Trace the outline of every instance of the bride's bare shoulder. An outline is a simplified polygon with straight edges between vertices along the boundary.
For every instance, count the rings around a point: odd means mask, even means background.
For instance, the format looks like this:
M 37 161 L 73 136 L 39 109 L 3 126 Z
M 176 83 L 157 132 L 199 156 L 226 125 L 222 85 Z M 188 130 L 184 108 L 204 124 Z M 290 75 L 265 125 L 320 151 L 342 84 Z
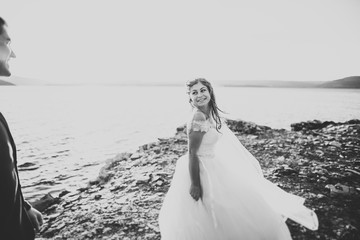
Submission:
M 204 113 L 199 110 L 197 110 L 193 112 L 192 117 L 192 121 L 205 121 L 206 119 L 206 117 Z

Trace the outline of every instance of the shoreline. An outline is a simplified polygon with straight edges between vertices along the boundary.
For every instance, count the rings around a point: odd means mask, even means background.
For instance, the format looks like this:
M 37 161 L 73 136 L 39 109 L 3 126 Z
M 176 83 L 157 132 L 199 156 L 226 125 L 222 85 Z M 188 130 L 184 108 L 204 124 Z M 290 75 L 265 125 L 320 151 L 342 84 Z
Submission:
M 259 161 L 265 177 L 287 191 L 306 198 L 305 205 L 314 209 L 319 218 L 320 226 L 318 231 L 312 232 L 289 220 L 287 222 L 293 239 L 360 239 L 360 120 L 351 120 L 343 123 L 312 121 L 291 124 L 292 130 L 276 129 L 238 120 L 228 120 L 228 126 L 235 133 L 239 140 Z M 164 197 L 170 185 L 177 159 L 187 152 L 187 141 L 184 126 L 179 126 L 174 137 L 161 138 L 157 141 L 140 146 L 137 151 L 130 153 L 122 153 L 107 161 L 96 180 L 90 181 L 87 186 L 74 192 L 61 192 L 57 198 L 48 194 L 32 205 L 44 214 L 44 224 L 36 239 L 160 239 L 157 217 Z

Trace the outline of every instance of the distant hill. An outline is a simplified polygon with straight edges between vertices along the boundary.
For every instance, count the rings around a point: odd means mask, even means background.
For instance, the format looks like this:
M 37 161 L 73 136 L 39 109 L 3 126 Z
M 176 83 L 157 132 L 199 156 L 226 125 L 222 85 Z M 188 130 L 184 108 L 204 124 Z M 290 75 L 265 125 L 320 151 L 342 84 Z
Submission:
M 354 76 L 348 77 L 342 79 L 330 81 L 288 81 L 270 80 L 248 81 L 222 81 L 219 85 L 230 87 L 263 87 L 286 88 L 360 88 L 360 76 Z
M 262 80 L 252 81 L 248 80 L 250 81 L 226 81 L 219 83 L 220 85 L 228 87 L 265 87 L 286 88 L 313 88 L 325 82 L 319 81 L 289 81 L 269 80 Z
M 0 79 L 0 86 L 3 86 L 1 85 L 6 86 L 13 86 L 14 84 Z
M 360 88 L 360 76 L 353 76 L 351 77 L 347 77 L 342 79 L 326 82 L 319 85 L 318 87 L 325 88 Z

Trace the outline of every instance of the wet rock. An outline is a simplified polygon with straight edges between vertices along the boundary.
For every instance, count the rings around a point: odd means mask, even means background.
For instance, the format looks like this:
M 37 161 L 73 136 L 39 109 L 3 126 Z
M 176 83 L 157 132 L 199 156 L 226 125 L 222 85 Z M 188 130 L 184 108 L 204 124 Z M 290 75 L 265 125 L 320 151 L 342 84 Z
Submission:
M 333 141 L 329 143 L 329 145 L 334 146 L 340 148 L 341 148 L 341 143 L 340 143 L 336 141 Z
M 186 125 L 182 125 L 184 126 L 180 126 L 176 128 L 176 131 L 179 132 L 185 132 L 186 130 Z
M 27 162 L 18 166 L 18 171 L 30 171 L 38 169 L 39 167 L 38 165 L 34 163 Z
M 49 207 L 54 204 L 58 204 L 60 201 L 60 199 L 59 198 L 55 198 L 49 193 L 48 193 L 40 199 L 31 203 L 32 207 L 33 207 L 39 211 L 42 212 L 46 210 Z
M 153 151 L 157 154 L 161 153 L 161 148 L 159 147 L 155 147 L 154 146 Z
M 360 124 L 360 119 L 353 119 L 351 120 L 350 120 L 344 123 L 351 124 Z
M 296 174 L 299 172 L 286 165 L 284 165 L 280 167 L 276 169 L 275 169 L 273 173 L 277 176 L 282 176 Z
M 295 123 L 291 124 L 291 129 L 292 131 L 309 130 L 320 129 L 326 127 L 330 125 L 336 125 L 336 123 L 332 121 L 328 121 L 322 122 L 318 120 L 312 120 L 314 121 L 309 121 L 305 122 Z
M 230 129 L 235 132 L 247 134 L 255 135 L 271 129 L 270 127 L 265 126 L 261 126 L 251 122 L 247 122 L 240 120 L 235 120 L 227 119 L 227 124 Z
M 334 185 L 331 185 L 331 184 L 324 186 L 330 190 L 330 194 L 333 195 L 347 195 L 356 193 L 355 190 L 355 188 L 351 187 L 338 183 Z
M 137 159 L 141 158 L 141 154 L 139 153 L 133 153 L 130 158 L 132 160 L 137 160 Z

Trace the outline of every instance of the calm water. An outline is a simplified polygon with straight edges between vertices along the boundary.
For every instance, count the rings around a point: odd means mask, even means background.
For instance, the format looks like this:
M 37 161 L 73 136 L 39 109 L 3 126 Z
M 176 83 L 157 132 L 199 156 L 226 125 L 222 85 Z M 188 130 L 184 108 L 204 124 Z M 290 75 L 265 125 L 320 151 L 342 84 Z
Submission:
M 173 135 L 177 126 L 184 124 L 190 111 L 184 87 L 166 87 L 80 86 L 50 86 L 46 87 L 19 86 L 15 87 L 0 87 L 0 110 L 8 121 L 18 148 L 18 164 L 33 163 L 37 169 L 29 171 L 21 171 L 20 175 L 25 196 L 32 201 L 51 191 L 58 191 L 62 189 L 73 190 L 85 186 L 88 181 L 96 178 L 100 169 L 105 161 L 124 151 L 134 151 L 140 145 L 157 140 L 158 137 L 167 137 Z M 257 88 L 217 88 L 216 95 L 219 106 L 228 113 L 230 118 L 237 118 L 276 128 L 290 128 L 291 123 L 316 119 L 322 120 L 345 121 L 356 118 L 360 120 L 360 90 L 340 89 L 299 89 Z

